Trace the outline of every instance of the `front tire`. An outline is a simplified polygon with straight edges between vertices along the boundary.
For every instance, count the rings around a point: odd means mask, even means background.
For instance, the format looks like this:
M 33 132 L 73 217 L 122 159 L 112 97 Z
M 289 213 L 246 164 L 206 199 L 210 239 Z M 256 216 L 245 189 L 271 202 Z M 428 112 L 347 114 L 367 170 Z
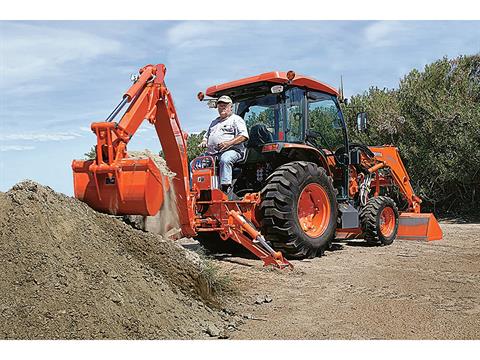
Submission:
M 396 237 L 398 231 L 399 221 L 399 213 L 395 203 L 392 199 L 386 196 L 378 196 L 368 200 L 367 204 L 360 210 L 360 217 L 365 239 L 369 244 L 376 245 L 388 245 L 392 244 Z
M 312 162 L 296 161 L 281 165 L 271 174 L 261 192 L 260 215 L 263 233 L 274 249 L 279 250 L 289 259 L 311 258 L 323 254 L 324 250 L 329 246 L 335 235 L 337 214 L 337 203 L 331 179 L 323 168 Z

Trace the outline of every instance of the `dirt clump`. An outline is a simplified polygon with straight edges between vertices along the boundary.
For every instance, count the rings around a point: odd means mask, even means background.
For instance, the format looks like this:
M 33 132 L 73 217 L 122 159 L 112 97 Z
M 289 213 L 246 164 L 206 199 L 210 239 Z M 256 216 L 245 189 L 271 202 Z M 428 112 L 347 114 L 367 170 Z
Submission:
M 31 181 L 23 181 L 5 193 L 0 193 L 0 268 L 0 338 L 7 339 L 193 339 L 209 338 L 207 330 L 212 323 L 221 329 L 224 321 L 214 305 L 220 301 L 212 292 L 212 273 L 204 271 L 205 263 L 188 250 L 158 235 L 137 230 L 115 217 L 97 212 L 78 200 L 56 192 L 49 188 Z
M 160 171 L 162 175 L 162 181 L 164 185 L 163 189 L 163 203 L 158 213 L 153 216 L 129 215 L 124 216 L 124 220 L 139 229 L 157 234 L 164 235 L 168 233 L 178 233 L 178 231 L 171 231 L 180 227 L 175 191 L 172 181 L 176 174 L 169 169 L 165 160 L 160 155 L 152 153 L 150 150 L 146 149 L 143 151 L 129 151 L 129 158 L 136 159 L 144 159 L 149 158 L 153 161 Z M 171 185 L 167 188 L 165 185 L 167 182 Z

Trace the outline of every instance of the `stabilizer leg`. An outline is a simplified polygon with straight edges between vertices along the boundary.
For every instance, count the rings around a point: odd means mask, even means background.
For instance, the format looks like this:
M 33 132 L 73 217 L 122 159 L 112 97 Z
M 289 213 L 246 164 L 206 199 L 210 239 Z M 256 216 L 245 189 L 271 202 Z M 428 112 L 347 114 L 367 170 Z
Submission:
M 234 210 L 229 210 L 228 231 L 225 235 L 230 238 L 239 243 L 262 260 L 264 262 L 264 266 L 272 265 L 281 269 L 288 268 L 293 269 L 293 265 L 284 258 L 281 252 L 276 251 L 268 245 L 261 233 L 255 229 L 255 227 L 251 224 L 238 212 Z

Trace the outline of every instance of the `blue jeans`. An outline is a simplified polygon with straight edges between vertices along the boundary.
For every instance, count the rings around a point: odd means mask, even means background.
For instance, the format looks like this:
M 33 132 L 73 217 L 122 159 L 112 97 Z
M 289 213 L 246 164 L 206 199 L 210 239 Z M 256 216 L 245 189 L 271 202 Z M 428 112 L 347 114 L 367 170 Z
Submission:
M 240 153 L 234 150 L 228 150 L 220 154 L 219 166 L 220 176 L 220 185 L 231 185 L 232 181 L 232 172 L 233 164 L 239 161 L 243 157 Z

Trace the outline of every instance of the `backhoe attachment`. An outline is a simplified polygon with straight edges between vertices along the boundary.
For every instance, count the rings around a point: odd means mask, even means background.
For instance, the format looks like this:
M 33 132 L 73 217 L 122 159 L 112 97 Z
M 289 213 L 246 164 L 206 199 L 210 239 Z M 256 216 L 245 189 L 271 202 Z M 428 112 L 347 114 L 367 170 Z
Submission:
M 173 185 L 177 198 L 177 207 L 180 223 L 184 236 L 195 236 L 193 201 L 190 191 L 186 140 L 187 134 L 182 132 L 172 97 L 164 82 L 166 67 L 162 64 L 144 66 L 139 71 L 139 75 L 133 78 L 134 83 L 124 94 L 122 100 L 104 122 L 93 122 L 91 128 L 97 139 L 95 160 L 73 160 L 72 165 L 74 180 L 74 189 L 75 197 L 85 202 L 96 210 L 117 215 L 136 215 L 151 216 L 157 214 L 164 201 L 164 195 Z M 154 125 L 169 169 L 176 174 L 171 185 L 167 177 L 163 177 L 159 169 L 151 159 L 140 159 L 130 157 L 127 151 L 127 144 L 145 119 Z M 113 120 L 128 103 L 128 107 L 118 123 Z
M 262 260 L 264 262 L 264 266 L 272 265 L 281 269 L 288 268 L 293 269 L 293 265 L 284 258 L 281 252 L 276 251 L 268 244 L 263 236 L 260 232 L 256 230 L 254 226 L 247 221 L 238 211 L 230 210 L 229 213 L 227 236 L 235 241 L 239 243 Z

